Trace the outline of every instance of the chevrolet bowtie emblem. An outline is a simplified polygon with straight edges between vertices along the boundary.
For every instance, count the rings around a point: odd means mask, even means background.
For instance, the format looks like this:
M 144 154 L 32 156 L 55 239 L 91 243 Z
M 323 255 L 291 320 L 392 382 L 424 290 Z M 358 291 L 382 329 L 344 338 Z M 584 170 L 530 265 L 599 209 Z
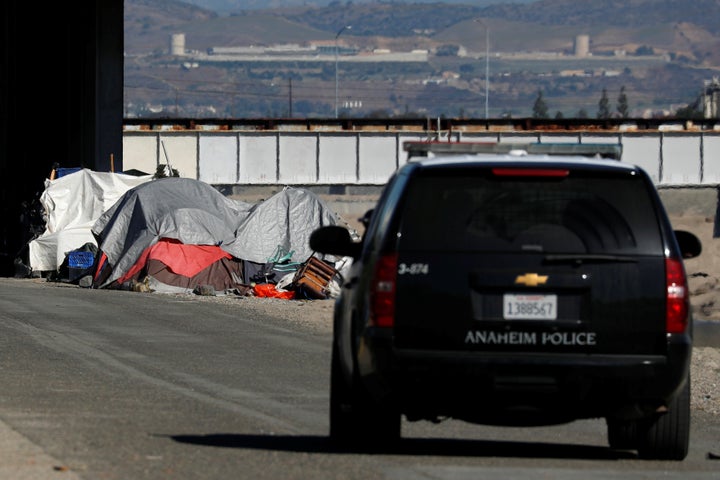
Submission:
M 536 286 L 544 284 L 547 282 L 548 276 L 546 275 L 539 275 L 535 273 L 525 273 L 527 274 L 517 276 L 515 280 L 515 284 L 523 284 L 527 286 Z

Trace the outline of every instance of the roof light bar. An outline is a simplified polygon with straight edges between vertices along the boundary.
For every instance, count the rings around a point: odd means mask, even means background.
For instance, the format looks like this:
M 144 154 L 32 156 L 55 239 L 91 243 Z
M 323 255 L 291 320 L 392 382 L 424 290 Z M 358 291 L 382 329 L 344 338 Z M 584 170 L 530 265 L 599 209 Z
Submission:
M 622 153 L 622 145 L 618 144 L 561 143 L 506 143 L 484 142 L 438 142 L 406 141 L 403 145 L 405 151 L 409 152 L 409 157 L 427 157 L 429 153 L 436 154 L 477 154 L 481 153 L 496 154 L 535 154 L 577 156 L 596 157 L 620 160 Z

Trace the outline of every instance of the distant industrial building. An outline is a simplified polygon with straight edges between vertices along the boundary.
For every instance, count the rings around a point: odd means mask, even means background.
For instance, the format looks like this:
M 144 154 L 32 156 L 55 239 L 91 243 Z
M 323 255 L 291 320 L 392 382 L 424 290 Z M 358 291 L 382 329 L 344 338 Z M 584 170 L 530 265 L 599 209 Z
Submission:
M 575 39 L 574 46 L 574 55 L 577 57 L 583 58 L 590 55 L 590 40 L 589 35 L 584 34 L 582 35 L 577 35 Z
M 701 96 L 704 118 L 716 118 L 720 117 L 719 113 L 720 95 L 720 80 L 715 76 L 713 79 L 705 82 L 705 86 Z
M 185 35 L 181 33 L 179 34 L 172 34 L 170 38 L 170 55 L 177 56 L 183 56 L 186 54 L 185 45 Z
M 285 45 L 263 46 L 243 46 L 225 47 L 221 46 L 208 48 L 207 53 L 211 55 L 242 56 L 253 56 L 293 54 L 304 55 L 313 55 L 320 52 L 315 46 L 303 47 L 297 44 L 283 44 Z
M 363 52 L 354 47 L 326 41 L 314 41 L 308 42 L 307 46 L 296 44 L 283 44 L 268 46 L 215 46 L 208 48 L 206 52 L 188 51 L 185 47 L 185 34 L 172 34 L 170 40 L 170 54 L 174 56 L 183 56 L 188 57 L 195 61 L 216 62 L 280 62 L 285 61 L 308 62 L 321 62 L 334 61 L 336 53 L 345 62 L 427 62 L 429 58 L 429 50 L 416 49 L 409 52 L 393 52 L 387 49 L 377 49 L 371 52 Z

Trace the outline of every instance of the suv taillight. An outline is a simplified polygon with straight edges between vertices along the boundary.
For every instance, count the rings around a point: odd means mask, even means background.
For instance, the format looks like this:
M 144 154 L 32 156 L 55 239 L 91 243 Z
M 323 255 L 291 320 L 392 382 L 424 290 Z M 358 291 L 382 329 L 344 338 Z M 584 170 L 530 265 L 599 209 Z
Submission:
M 398 257 L 396 253 L 391 254 L 384 254 L 378 260 L 371 285 L 370 294 L 370 315 L 369 322 L 371 326 L 384 327 L 390 327 L 394 326 L 395 293 Z
M 665 261 L 666 267 L 666 328 L 667 333 L 681 333 L 685 332 L 688 325 L 688 312 L 689 306 L 688 287 L 683 265 L 680 260 L 667 257 Z

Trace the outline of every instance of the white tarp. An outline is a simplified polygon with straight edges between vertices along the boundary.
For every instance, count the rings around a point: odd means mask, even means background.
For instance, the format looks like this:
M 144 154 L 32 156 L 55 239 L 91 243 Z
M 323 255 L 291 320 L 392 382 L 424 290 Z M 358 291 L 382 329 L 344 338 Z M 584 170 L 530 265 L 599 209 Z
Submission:
M 86 169 L 82 169 L 59 178 L 45 181 L 45 190 L 39 199 L 45 210 L 46 229 L 43 234 L 29 243 L 29 258 L 30 268 L 34 271 L 56 271 L 64 260 L 68 252 L 80 248 L 86 243 L 96 243 L 91 228 L 95 221 L 128 190 L 153 179 L 151 175 L 135 176 L 120 173 L 96 172 Z

